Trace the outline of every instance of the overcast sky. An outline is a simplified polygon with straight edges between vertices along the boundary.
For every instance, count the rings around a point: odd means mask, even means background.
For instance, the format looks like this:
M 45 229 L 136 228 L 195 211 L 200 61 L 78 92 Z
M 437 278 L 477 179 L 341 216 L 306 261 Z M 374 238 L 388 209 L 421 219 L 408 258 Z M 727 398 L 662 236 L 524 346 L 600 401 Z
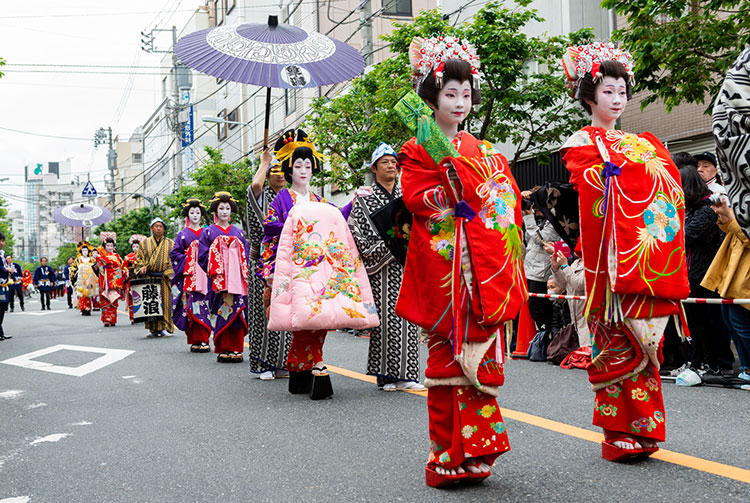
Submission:
M 113 126 L 113 134 L 126 141 L 135 127 L 144 123 L 153 112 L 160 93 L 159 77 L 151 75 L 128 76 L 128 69 L 95 68 L 99 66 L 158 66 L 161 56 L 141 52 L 140 32 L 157 25 L 161 28 L 182 27 L 202 0 L 131 0 L 127 2 L 107 2 L 88 0 L 37 0 L 33 2 L 4 2 L 0 20 L 0 56 L 8 63 L 0 69 L 6 75 L 0 79 L 0 178 L 11 178 L 0 183 L 0 195 L 10 201 L 13 209 L 23 209 L 24 165 L 33 163 L 65 160 L 71 157 L 73 173 L 82 175 L 84 181 L 89 170 L 98 192 L 105 190 L 102 178 L 106 170 L 106 146 L 94 150 L 93 135 L 99 127 Z M 75 140 L 51 138 L 37 135 L 48 135 L 85 139 Z M 66 67 L 58 65 L 90 65 L 94 68 Z M 128 103 L 118 111 L 118 107 L 126 95 Z M 7 128 L 33 133 L 25 134 L 8 131 Z M 155 69 L 141 69 L 142 73 L 159 71 Z M 162 48 L 168 48 L 169 39 L 165 38 Z M 104 72 L 124 72 L 116 75 L 105 75 Z M 32 64 L 53 66 L 15 66 Z M 71 71 L 87 73 L 62 73 Z

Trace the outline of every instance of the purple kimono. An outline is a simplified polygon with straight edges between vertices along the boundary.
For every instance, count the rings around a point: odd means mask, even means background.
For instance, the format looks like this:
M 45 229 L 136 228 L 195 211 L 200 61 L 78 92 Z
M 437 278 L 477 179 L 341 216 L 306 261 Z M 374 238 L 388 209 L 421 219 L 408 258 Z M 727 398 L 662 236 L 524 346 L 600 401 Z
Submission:
M 186 227 L 175 236 L 173 248 L 170 253 L 170 259 L 174 273 L 171 281 L 173 317 L 174 324 L 182 331 L 188 332 L 191 322 L 202 324 L 210 333 L 211 327 L 208 305 L 204 294 L 197 292 L 184 292 L 184 276 L 188 252 L 191 243 L 199 239 L 198 233 Z
M 234 340 L 241 331 L 243 339 L 247 331 L 247 323 L 246 319 L 248 305 L 247 296 L 239 295 L 234 295 L 233 306 L 224 306 L 222 292 L 214 291 L 214 282 L 209 279 L 209 287 L 207 296 L 209 308 L 214 324 L 213 329 L 216 351 L 220 352 L 225 346 L 217 341 L 225 331 L 231 332 L 233 341 L 231 342 L 232 350 L 242 352 L 241 341 Z M 199 249 L 198 264 L 209 274 L 208 260 L 210 248 L 216 238 L 220 236 L 232 236 L 238 238 L 244 248 L 245 256 L 249 257 L 249 246 L 241 229 L 236 226 L 232 225 L 225 231 L 215 224 L 213 224 L 203 230 L 199 239 Z
M 297 194 L 291 190 L 284 187 L 277 195 L 271 204 L 268 212 L 263 223 L 264 235 L 261 245 L 261 256 L 258 262 L 256 274 L 265 281 L 272 277 L 275 268 L 276 254 L 279 238 L 289 213 L 296 202 Z M 340 209 L 344 219 L 347 220 L 352 210 L 353 203 L 351 202 Z M 320 202 L 327 202 L 325 199 L 308 190 L 308 195 L 311 201 Z

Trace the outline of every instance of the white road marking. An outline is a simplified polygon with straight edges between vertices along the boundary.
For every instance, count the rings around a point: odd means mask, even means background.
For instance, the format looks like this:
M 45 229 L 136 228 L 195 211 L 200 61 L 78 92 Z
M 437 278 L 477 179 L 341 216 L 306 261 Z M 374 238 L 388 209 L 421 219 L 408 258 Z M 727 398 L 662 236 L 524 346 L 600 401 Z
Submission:
M 18 314 L 20 314 L 36 316 L 42 316 L 63 312 L 65 311 L 61 310 L 51 310 L 49 311 L 43 311 L 37 312 L 25 311 Z
M 42 407 L 47 406 L 47 404 L 42 402 L 38 402 L 38 403 L 31 404 L 26 407 L 26 409 L 33 409 Z
M 22 390 L 6 390 L 8 391 L 0 392 L 0 398 L 11 399 L 15 399 L 19 397 L 20 395 L 24 393 L 24 391 Z
M 30 443 L 29 445 L 33 445 L 41 443 L 52 442 L 56 442 L 69 436 L 72 434 L 66 433 L 56 433 L 58 434 L 53 434 L 38 438 Z
M 132 379 L 136 377 L 137 376 L 131 375 L 127 376 L 122 376 L 123 379 Z
M 80 377 L 95 371 L 120 360 L 135 352 L 131 350 L 101 348 L 63 344 L 59 344 L 48 348 L 18 356 L 1 362 L 10 365 L 49 372 Z M 85 364 L 75 367 L 57 365 L 35 360 L 35 358 L 59 351 L 64 350 L 98 353 L 103 355 Z
M 29 496 L 19 496 L 17 497 L 6 498 L 1 500 L 0 499 L 0 503 L 27 503 L 31 500 Z
M 72 423 L 72 425 L 76 426 L 80 426 L 89 425 L 93 424 L 93 423 L 86 421 L 78 421 L 80 422 Z

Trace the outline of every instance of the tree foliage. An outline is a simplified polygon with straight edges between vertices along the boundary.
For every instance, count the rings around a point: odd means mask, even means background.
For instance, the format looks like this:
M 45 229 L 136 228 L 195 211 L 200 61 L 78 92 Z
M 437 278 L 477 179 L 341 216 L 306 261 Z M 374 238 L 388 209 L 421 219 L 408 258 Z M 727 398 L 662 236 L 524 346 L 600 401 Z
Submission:
M 2 66 L 6 64 L 6 61 L 2 58 L 0 58 L 0 66 Z M 4 73 L 2 72 L 0 72 L 0 77 L 4 76 Z
M 251 160 L 247 158 L 231 163 L 224 162 L 221 150 L 206 146 L 205 148 L 208 158 L 203 164 L 193 172 L 192 177 L 196 184 L 184 185 L 177 191 L 165 199 L 165 205 L 171 209 L 169 219 L 181 219 L 182 204 L 187 198 L 196 197 L 202 200 L 207 207 L 215 192 L 224 191 L 230 192 L 238 204 L 238 214 L 232 216 L 233 220 L 241 224 L 244 229 L 247 223 L 246 212 L 246 190 L 251 183 L 255 168 Z
M 0 197 L 0 230 L 5 236 L 5 243 L 4 250 L 6 255 L 13 255 L 13 249 L 15 241 L 13 235 L 11 222 L 8 218 L 8 213 L 7 202 L 4 198 Z
M 750 0 L 671 0 L 667 2 L 659 2 L 651 0 L 604 0 L 601 7 L 613 9 L 620 15 L 626 17 L 628 24 L 615 32 L 614 38 L 622 42 L 623 46 L 630 51 L 636 61 L 634 71 L 637 86 L 650 92 L 641 104 L 642 108 L 658 100 L 664 101 L 668 111 L 682 103 L 709 103 L 708 113 L 717 96 L 722 82 L 728 69 L 740 53 L 750 42 Z
M 77 257 L 77 243 L 68 242 L 59 247 L 57 251 L 57 255 L 50 261 L 50 265 L 55 268 L 61 267 L 67 264 L 68 257 Z
M 368 73 L 354 80 L 348 92 L 333 99 L 320 98 L 313 102 L 312 111 L 305 124 L 319 146 L 331 154 L 331 172 L 323 173 L 316 183 L 335 183 L 345 191 L 363 182 L 370 154 L 382 140 L 398 148 L 410 136 L 393 110 L 393 106 L 411 87 L 411 73 L 408 60 L 408 46 L 415 36 L 428 37 L 438 33 L 465 37 L 474 44 L 482 62 L 482 103 L 467 122 L 466 128 L 481 139 L 512 144 L 516 150 L 509 160 L 512 168 L 522 158 L 539 156 L 543 158 L 565 138 L 587 122 L 581 110 L 570 101 L 559 66 L 562 55 L 568 45 L 586 42 L 592 38 L 592 30 L 586 29 L 563 36 L 552 37 L 527 35 L 522 31 L 529 23 L 542 20 L 535 10 L 528 9 L 529 0 L 521 0 L 518 8 L 510 9 L 495 1 L 484 6 L 471 21 L 458 26 L 452 26 L 439 9 L 424 11 L 410 23 L 395 23 L 393 32 L 382 37 L 396 56 L 377 65 Z

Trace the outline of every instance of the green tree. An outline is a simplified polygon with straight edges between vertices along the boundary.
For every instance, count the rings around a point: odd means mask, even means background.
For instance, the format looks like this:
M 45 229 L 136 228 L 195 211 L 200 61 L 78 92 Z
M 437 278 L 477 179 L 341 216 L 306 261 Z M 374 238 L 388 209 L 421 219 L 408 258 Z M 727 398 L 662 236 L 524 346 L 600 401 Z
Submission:
M 251 183 L 255 168 L 252 161 L 247 158 L 231 163 L 224 162 L 221 150 L 206 146 L 205 151 L 209 158 L 191 174 L 195 184 L 185 185 L 165 199 L 165 205 L 171 209 L 169 216 L 172 220 L 181 218 L 182 205 L 186 199 L 193 197 L 201 199 L 208 209 L 208 202 L 217 191 L 228 191 L 238 203 L 238 214 L 233 216 L 233 220 L 239 222 L 245 229 L 247 224 L 246 211 L 246 190 Z
M 0 197 L 0 231 L 2 231 L 5 236 L 5 243 L 4 250 L 6 255 L 12 255 L 15 241 L 13 235 L 11 222 L 8 218 L 8 213 L 7 202 L 4 198 Z
M 50 265 L 53 267 L 58 268 L 67 264 L 68 257 L 73 257 L 74 259 L 77 255 L 77 244 L 69 242 L 64 244 L 58 248 L 57 256 L 51 260 Z
M 565 47 L 591 40 L 592 32 L 588 29 L 557 37 L 529 36 L 522 31 L 529 23 L 543 20 L 536 12 L 527 8 L 531 0 L 521 0 L 517 9 L 507 9 L 497 2 L 490 2 L 480 10 L 470 23 L 454 26 L 437 10 L 424 11 L 410 23 L 395 23 L 393 33 L 382 37 L 396 56 L 377 65 L 372 71 L 354 80 L 349 91 L 330 100 L 321 98 L 313 102 L 312 111 L 305 124 L 320 147 L 331 154 L 331 172 L 321 174 L 316 183 L 336 183 L 343 191 L 358 186 L 364 179 L 370 154 L 382 140 L 398 147 L 410 136 L 393 110 L 393 106 L 411 87 L 411 73 L 408 60 L 408 46 L 415 36 L 428 37 L 438 33 L 465 37 L 474 44 L 482 63 L 482 103 L 466 125 L 468 130 L 482 139 L 513 144 L 515 150 L 509 161 L 512 169 L 521 158 L 540 156 L 543 160 L 568 135 L 588 122 L 579 108 L 573 105 L 566 90 L 559 63 Z
M 641 104 L 642 108 L 658 100 L 663 101 L 668 111 L 682 103 L 710 104 L 705 112 L 709 113 L 728 69 L 740 53 L 750 42 L 750 0 L 672 0 L 664 2 L 649 0 L 604 0 L 601 7 L 613 9 L 627 20 L 623 27 L 613 34 L 633 56 L 635 61 L 634 73 L 638 88 L 648 90 L 649 94 Z
M 6 64 L 6 61 L 2 58 L 0 58 L 0 66 L 2 66 Z M 0 77 L 4 76 L 4 73 L 2 72 L 0 72 Z

